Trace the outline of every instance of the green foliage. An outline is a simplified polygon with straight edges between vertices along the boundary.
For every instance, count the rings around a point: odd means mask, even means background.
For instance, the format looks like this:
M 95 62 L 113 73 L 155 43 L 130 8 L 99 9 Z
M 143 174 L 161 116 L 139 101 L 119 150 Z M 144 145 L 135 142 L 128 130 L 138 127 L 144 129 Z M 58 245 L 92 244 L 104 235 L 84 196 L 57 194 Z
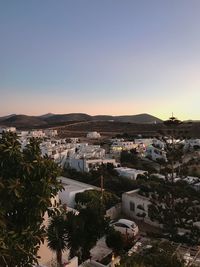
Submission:
M 163 242 L 159 243 L 154 243 L 150 249 L 143 250 L 140 254 L 134 254 L 130 257 L 125 257 L 122 261 L 120 265 L 120 267 L 168 267 L 184 267 L 184 262 L 182 258 L 175 253 L 174 248 L 170 243 L 166 242 Z
M 185 240 L 189 243 L 194 244 L 198 244 L 200 241 L 200 232 L 192 231 L 193 227 L 193 222 L 196 222 L 200 220 L 200 210 L 199 206 L 200 202 L 200 196 L 198 192 L 193 189 L 186 183 L 181 181 L 173 184 L 168 182 L 163 181 L 159 186 L 159 184 L 155 187 L 150 189 L 151 201 L 152 204 L 149 206 L 148 213 L 149 217 L 153 220 L 155 220 L 162 224 L 165 232 L 167 232 L 171 235 L 172 239 L 176 239 L 177 237 L 178 228 L 182 228 L 187 229 L 192 232 Z M 195 233 L 194 236 L 192 233 Z
M 133 150 L 129 151 L 122 151 L 120 155 L 120 162 L 123 163 L 136 163 L 138 160 L 137 153 Z
M 112 228 L 110 228 L 107 235 L 106 236 L 106 243 L 109 248 L 110 248 L 118 255 L 122 252 L 125 246 L 125 241 L 122 235 L 119 231 L 117 231 Z
M 39 144 L 37 140 L 31 139 L 29 144 L 24 151 L 21 151 L 21 146 L 15 134 L 8 133 L 4 133 L 0 142 L 0 223 L 0 266 L 10 266 L 8 267 L 19 266 L 25 267 L 32 266 L 33 262 L 37 262 L 37 257 L 36 255 L 41 242 L 45 235 L 45 230 L 43 225 L 42 227 L 43 217 L 48 208 L 52 206 L 50 198 L 53 198 L 62 187 L 57 181 L 56 178 L 60 171 L 57 165 L 51 160 L 47 158 L 42 158 L 40 154 Z
M 62 253 L 67 247 L 67 235 L 65 230 L 65 226 L 66 222 L 65 223 L 65 218 L 62 214 L 60 215 L 54 216 L 51 218 L 50 223 L 47 230 L 47 236 L 48 246 L 52 251 L 56 252 L 57 256 L 57 261 L 60 267 L 62 264 Z
M 79 211 L 78 220 L 78 232 L 75 233 L 75 237 L 73 238 L 77 238 L 77 235 L 79 235 L 79 250 L 73 255 L 71 256 L 75 256 L 75 255 L 79 256 L 80 261 L 84 261 L 90 257 L 90 250 L 96 243 L 98 239 L 104 235 L 108 227 L 108 223 L 106 219 L 105 220 L 104 215 L 102 211 L 99 207 L 87 207 L 86 209 L 82 209 Z M 67 233 L 70 235 L 70 232 Z
M 101 202 L 101 199 L 102 195 L 101 191 L 93 190 L 86 190 L 86 191 L 79 193 L 76 194 L 75 199 L 76 203 L 79 204 L 83 205 L 87 205 L 93 202 L 99 203 L 100 206 Z M 110 208 L 119 202 L 119 198 L 114 194 L 109 192 L 104 191 L 103 194 L 102 203 L 105 208 L 108 209 Z
M 58 254 L 61 259 L 62 251 L 67 247 L 70 251 L 70 257 L 78 256 L 80 262 L 84 261 L 90 257 L 90 250 L 96 243 L 99 238 L 104 235 L 108 227 L 108 223 L 99 207 L 92 207 L 92 206 L 85 209 L 80 209 L 79 214 L 74 214 L 73 212 L 69 212 L 64 215 L 60 215 L 54 218 L 51 222 L 48 229 L 48 244 L 51 249 L 57 252 L 57 256 Z
M 117 196 L 121 197 L 121 194 L 127 191 L 129 191 L 138 188 L 138 182 L 124 177 L 120 177 L 116 171 L 112 168 L 105 166 L 107 165 L 102 165 L 99 169 L 99 170 L 88 173 L 77 172 L 76 170 L 72 169 L 66 169 L 63 174 L 65 176 L 78 181 L 90 184 L 96 186 L 100 187 L 101 183 L 101 178 L 100 180 L 101 175 L 103 175 L 104 181 L 104 189 L 111 192 L 115 193 Z

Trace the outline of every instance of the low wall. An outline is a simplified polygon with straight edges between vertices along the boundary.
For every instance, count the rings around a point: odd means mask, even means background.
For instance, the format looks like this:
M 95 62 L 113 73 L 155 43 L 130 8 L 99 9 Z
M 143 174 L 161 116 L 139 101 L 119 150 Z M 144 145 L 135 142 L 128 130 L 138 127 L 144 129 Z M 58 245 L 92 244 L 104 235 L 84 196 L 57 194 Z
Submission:
M 118 204 L 112 207 L 106 211 L 106 217 L 108 217 L 112 220 L 116 219 L 117 218 L 121 215 L 122 207 L 122 203 L 118 203 Z

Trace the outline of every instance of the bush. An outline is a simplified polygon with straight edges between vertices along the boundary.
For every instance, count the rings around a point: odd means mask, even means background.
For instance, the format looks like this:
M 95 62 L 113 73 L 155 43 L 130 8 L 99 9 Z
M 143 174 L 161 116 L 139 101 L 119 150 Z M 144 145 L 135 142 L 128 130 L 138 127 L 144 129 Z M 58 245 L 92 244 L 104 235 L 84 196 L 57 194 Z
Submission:
M 109 248 L 113 249 L 114 252 L 119 255 L 123 250 L 125 246 L 125 242 L 122 235 L 119 231 L 116 231 L 112 228 L 111 228 L 108 233 L 106 237 L 106 243 Z
M 79 193 L 76 194 L 75 199 L 75 200 L 77 204 L 86 205 L 86 206 L 91 203 L 94 202 L 99 203 L 100 206 L 101 195 L 101 191 L 93 190 L 86 190 L 86 191 Z M 103 198 L 102 202 L 104 207 L 107 209 L 108 209 L 115 205 L 119 202 L 119 198 L 114 194 L 109 192 L 104 191 L 103 194 Z

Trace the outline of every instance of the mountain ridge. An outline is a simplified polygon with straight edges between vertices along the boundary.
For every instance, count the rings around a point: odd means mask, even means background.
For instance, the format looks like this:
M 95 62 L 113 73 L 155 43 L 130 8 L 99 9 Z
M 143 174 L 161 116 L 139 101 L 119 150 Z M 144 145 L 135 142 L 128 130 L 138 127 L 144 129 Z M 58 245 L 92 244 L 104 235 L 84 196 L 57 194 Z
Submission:
M 78 113 L 58 114 L 48 113 L 43 115 L 37 116 L 33 116 L 21 114 L 19 115 L 14 114 L 8 116 L 0 117 L 0 125 L 8 126 L 23 127 L 43 127 L 54 126 L 54 125 L 58 126 L 59 124 L 63 125 L 64 123 L 80 121 L 110 121 L 123 122 L 134 123 L 145 124 L 162 123 L 162 120 L 156 117 L 146 113 L 139 114 L 133 115 L 123 115 L 119 116 L 105 115 L 94 115 L 94 116 L 84 113 Z

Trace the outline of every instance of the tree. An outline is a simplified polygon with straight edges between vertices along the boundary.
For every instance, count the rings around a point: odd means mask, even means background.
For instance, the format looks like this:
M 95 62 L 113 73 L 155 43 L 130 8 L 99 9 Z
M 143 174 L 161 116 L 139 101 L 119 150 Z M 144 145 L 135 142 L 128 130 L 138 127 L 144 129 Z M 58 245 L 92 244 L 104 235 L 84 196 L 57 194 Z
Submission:
M 80 210 L 79 217 L 81 226 L 81 230 L 80 230 L 82 238 L 80 243 L 81 259 L 84 260 L 88 259 L 90 256 L 90 252 L 91 248 L 95 245 L 98 239 L 104 235 L 106 231 L 108 226 L 108 222 L 106 218 L 104 218 L 104 210 L 102 210 L 100 206 L 94 205 L 89 205 L 91 206 L 87 206 L 87 208 L 83 209 Z
M 76 194 L 75 199 L 75 200 L 77 204 L 86 205 L 90 203 L 96 201 L 94 202 L 99 203 L 99 205 L 101 205 L 100 201 L 101 197 L 101 191 L 93 190 L 87 190 L 83 192 L 81 192 Z M 115 194 L 105 191 L 103 193 L 103 197 L 102 201 L 103 207 L 104 205 L 106 209 L 108 209 L 117 204 L 120 200 Z
M 65 227 L 66 222 L 63 215 L 61 214 L 59 215 L 53 216 L 48 227 L 47 232 L 47 238 L 48 246 L 52 251 L 56 252 L 57 258 L 57 262 L 59 267 L 63 266 L 62 265 L 62 253 L 66 248 L 67 250 L 67 242 L 66 225 Z
M 138 188 L 137 181 L 131 180 L 128 178 L 124 177 L 120 177 L 116 170 L 112 168 L 107 168 L 107 166 L 102 164 L 99 168 L 98 170 L 94 170 L 88 173 L 83 173 L 75 171 L 77 170 L 71 169 L 65 169 L 64 176 L 69 177 L 75 180 L 76 180 L 93 185 L 98 186 L 100 186 L 100 180 L 101 174 L 104 178 L 104 188 L 109 191 L 114 193 L 118 196 L 120 197 L 123 192 L 129 191 Z
M 167 170 L 168 168 L 168 170 L 171 175 L 171 182 L 174 182 L 175 174 L 176 169 L 180 168 L 184 155 L 183 144 L 176 142 L 175 144 L 174 139 L 172 143 L 166 143 L 167 160 L 168 160 L 164 165 Z
M 169 120 L 164 121 L 164 125 L 168 127 L 169 130 L 170 128 L 171 137 L 170 135 L 171 140 L 171 144 L 170 142 L 166 143 L 167 154 L 167 158 L 171 169 L 171 181 L 174 182 L 174 170 L 176 161 L 178 161 L 181 159 L 182 153 L 183 152 L 181 148 L 180 150 L 180 144 L 176 143 L 174 137 L 175 139 L 175 135 L 177 135 L 178 127 L 183 123 L 172 115 L 173 116 L 168 119 Z M 179 146 L 177 149 L 177 145 Z
M 52 219 L 47 231 L 48 237 L 48 245 L 51 249 L 57 253 L 58 264 L 61 264 L 62 260 L 62 253 L 67 247 L 70 251 L 70 257 L 78 256 L 80 262 L 84 261 L 90 257 L 90 252 L 91 248 L 95 245 L 98 239 L 104 235 L 108 228 L 108 219 L 104 217 L 105 210 L 96 200 L 88 203 L 84 208 L 79 206 L 79 212 L 75 214 L 74 212 L 68 212 L 65 214 L 57 215 Z
M 134 150 L 129 151 L 123 150 L 120 155 L 120 162 L 123 163 L 137 163 L 138 161 L 137 152 L 136 154 Z
M 111 230 L 110 228 L 106 237 L 106 243 L 108 247 L 113 249 L 114 252 L 118 255 L 122 252 L 125 246 L 125 242 L 123 237 L 121 233 L 120 232 L 115 230 L 112 227 Z
M 133 255 L 129 257 L 125 257 L 122 261 L 120 265 L 120 267 L 137 267 L 135 266 L 142 267 L 184 267 L 184 260 L 174 251 L 174 247 L 168 242 L 163 241 L 163 242 L 156 243 L 152 244 L 152 247 L 148 249 L 143 250 L 138 254 L 133 254 Z
M 3 133 L 0 142 L 0 201 L 0 266 L 7 266 L 12 267 L 16 266 L 27 267 L 32 265 L 37 262 L 37 252 L 41 243 L 45 236 L 45 228 L 42 224 L 44 219 L 44 214 L 52 207 L 51 198 L 54 198 L 62 187 L 56 178 L 60 171 L 57 165 L 50 159 L 41 157 L 38 140 L 30 139 L 30 144 L 21 152 L 21 146 L 17 138 L 16 134 L 8 133 Z
M 180 181 L 173 184 L 171 182 L 163 181 L 155 187 L 150 189 L 150 196 L 151 204 L 148 209 L 148 214 L 151 220 L 158 221 L 163 227 L 164 232 L 169 233 L 171 238 L 175 239 L 179 238 L 178 233 L 178 228 L 182 228 L 186 229 L 191 233 L 189 237 L 185 236 L 188 243 L 198 244 L 200 240 L 200 232 L 196 231 L 193 231 L 193 222 L 198 222 L 200 219 L 200 210 L 199 206 L 200 200 L 200 194 L 196 191 L 185 182 Z

